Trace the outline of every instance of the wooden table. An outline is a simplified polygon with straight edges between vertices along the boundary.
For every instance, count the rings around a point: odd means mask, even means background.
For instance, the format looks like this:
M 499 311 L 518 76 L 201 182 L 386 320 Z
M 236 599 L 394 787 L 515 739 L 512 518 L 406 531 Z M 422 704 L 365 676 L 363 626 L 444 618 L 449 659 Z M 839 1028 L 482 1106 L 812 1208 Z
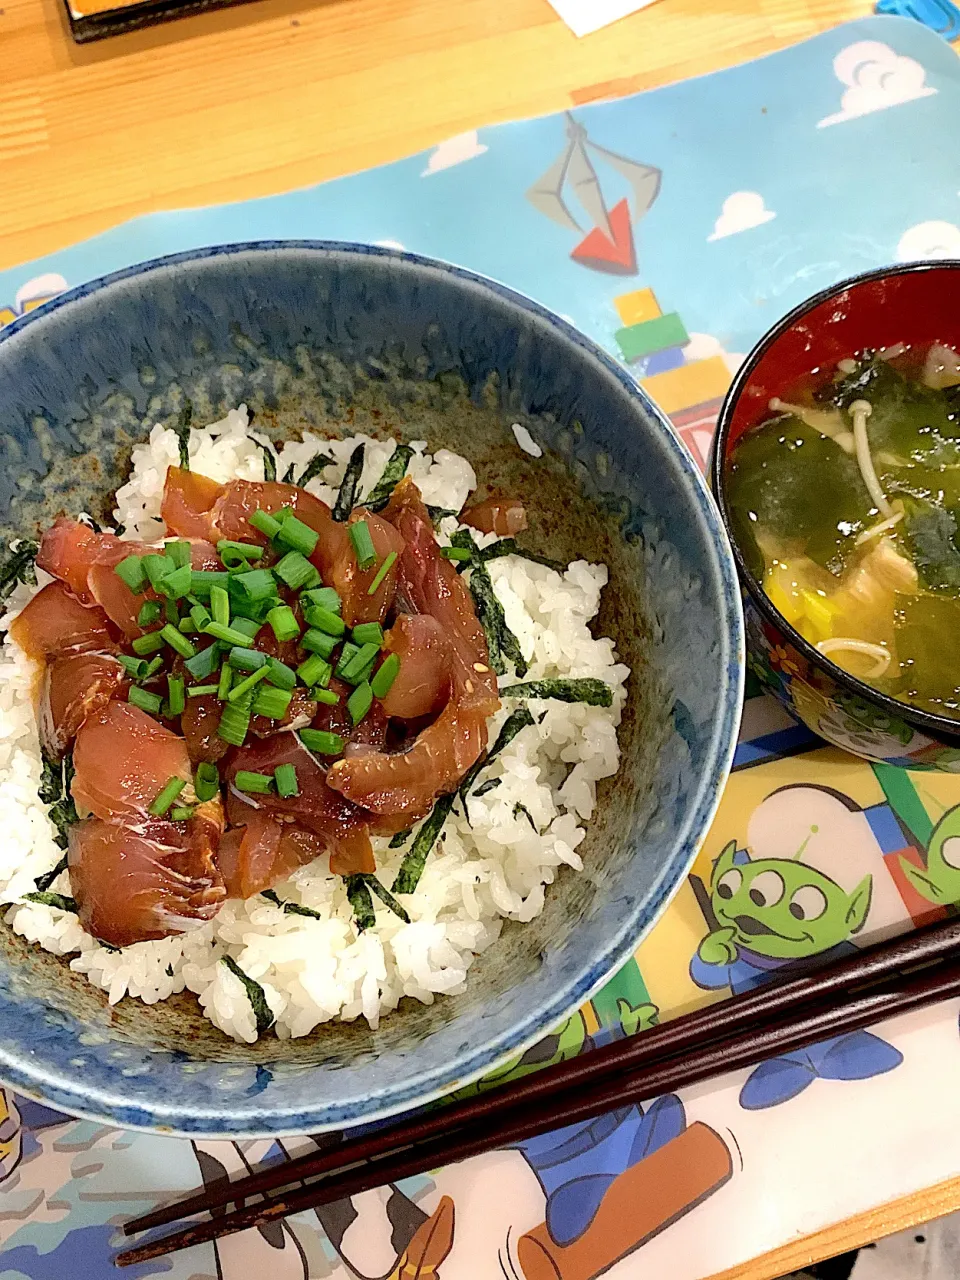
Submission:
M 584 40 L 576 40 L 544 0 L 267 0 L 82 47 L 72 44 L 60 0 L 0 0 L 0 269 L 45 254 L 144 212 L 221 202 L 279 192 L 401 157 L 473 127 L 648 88 L 760 56 L 872 10 L 864 0 L 667 0 Z M 776 1251 L 717 1280 L 763 1280 L 960 1208 L 960 1179 L 893 1203 Z

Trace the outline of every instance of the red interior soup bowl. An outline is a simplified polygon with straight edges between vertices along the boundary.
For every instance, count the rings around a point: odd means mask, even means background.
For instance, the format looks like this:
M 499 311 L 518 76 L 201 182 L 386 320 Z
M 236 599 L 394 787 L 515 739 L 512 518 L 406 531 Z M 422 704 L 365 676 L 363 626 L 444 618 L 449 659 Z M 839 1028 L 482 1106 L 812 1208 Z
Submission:
M 954 483 L 960 500 L 960 355 L 960 270 L 960 260 L 887 267 L 846 281 L 809 299 L 780 320 L 754 348 L 739 371 L 721 409 L 711 460 L 712 485 L 731 541 L 743 591 L 750 665 L 761 680 L 797 718 L 825 739 L 870 760 L 960 772 L 960 648 L 950 618 L 960 619 L 960 504 L 951 500 Z M 947 663 L 934 673 L 934 654 L 956 651 L 956 675 Z

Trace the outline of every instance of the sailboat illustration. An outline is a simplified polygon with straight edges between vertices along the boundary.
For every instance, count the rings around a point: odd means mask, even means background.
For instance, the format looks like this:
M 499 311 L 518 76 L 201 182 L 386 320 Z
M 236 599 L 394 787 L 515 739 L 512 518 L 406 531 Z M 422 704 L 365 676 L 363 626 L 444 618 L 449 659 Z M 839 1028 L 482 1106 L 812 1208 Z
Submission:
M 573 260 L 589 268 L 616 275 L 633 275 L 638 272 L 633 226 L 652 206 L 660 190 L 661 170 L 612 152 L 589 139 L 587 129 L 568 112 L 566 116 L 567 145 L 562 154 L 526 193 L 526 197 L 537 210 L 561 226 L 580 233 L 588 232 L 571 253 Z M 589 153 L 601 158 L 627 180 L 633 194 L 633 212 L 626 197 L 609 209 Z M 589 220 L 585 227 L 574 215 L 568 202 L 574 196 Z

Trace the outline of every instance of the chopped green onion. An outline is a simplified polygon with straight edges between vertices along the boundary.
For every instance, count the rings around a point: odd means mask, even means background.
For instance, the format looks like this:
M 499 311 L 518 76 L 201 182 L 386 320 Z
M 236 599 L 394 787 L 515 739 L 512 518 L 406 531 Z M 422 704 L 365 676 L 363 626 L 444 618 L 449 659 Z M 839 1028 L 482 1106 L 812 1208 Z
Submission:
M 382 699 L 387 695 L 395 680 L 400 668 L 400 656 L 395 653 L 390 653 L 381 664 L 371 681 L 371 687 L 374 694 L 377 698 Z
M 226 587 L 230 580 L 230 575 L 226 572 L 207 570 L 193 570 L 191 576 L 191 591 L 198 596 L 208 596 L 213 585 Z
M 217 731 L 218 737 L 234 746 L 242 746 L 249 726 L 250 714 L 250 709 L 242 703 L 231 703 L 227 702 L 223 709 Z
M 182 714 L 185 708 L 185 688 L 183 679 L 168 675 L 167 684 L 168 691 L 167 704 L 167 711 L 170 716 L 176 716 Z
M 158 654 L 147 665 L 142 679 L 149 679 L 159 671 L 163 665 L 163 657 Z
M 199 801 L 204 802 L 211 800 L 219 793 L 219 773 L 216 765 L 209 762 L 201 762 L 197 767 L 194 782 L 194 787 Z
M 163 816 L 171 806 L 186 784 L 185 780 L 176 776 L 172 776 L 150 804 L 147 810 L 151 815 L 157 817 Z
M 310 697 L 315 701 L 327 705 L 336 705 L 339 701 L 339 695 L 335 692 L 321 686 L 317 686 L 310 690 Z
M 195 656 L 185 661 L 185 668 L 194 679 L 205 679 L 213 673 L 218 663 L 218 654 L 216 645 L 211 645 L 197 652 Z
M 300 633 L 300 627 L 292 609 L 287 605 L 280 605 L 273 608 L 267 615 L 266 621 L 271 627 L 278 642 L 283 642 L 295 639 Z
M 192 586 L 192 571 L 189 564 L 174 569 L 163 578 L 158 585 L 158 590 L 171 599 L 177 599 L 190 593 Z
M 233 575 L 231 579 L 231 588 L 251 602 L 272 597 L 276 595 L 276 584 L 271 571 L 264 569 L 255 569 Z
M 173 624 L 179 627 L 180 615 L 175 601 L 169 598 L 164 601 L 164 607 L 163 609 L 165 621 Z
M 279 543 L 308 557 L 313 553 L 319 539 L 319 534 L 295 516 L 291 516 L 281 524 L 279 532 L 276 536 Z
M 368 524 L 361 520 L 350 525 L 348 530 L 360 570 L 370 569 L 376 561 L 376 551 L 373 543 Z
M 230 603 L 228 591 L 219 585 L 212 585 L 210 592 L 210 613 L 206 621 L 212 620 L 226 627 L 230 622 Z
M 320 575 L 314 566 L 299 551 L 291 550 L 274 566 L 274 571 L 290 589 L 296 590 L 317 584 L 320 579 Z
M 141 680 L 145 678 L 148 666 L 148 663 L 143 659 L 130 656 L 122 653 L 118 655 L 118 661 L 123 668 L 125 672 L 135 680 Z
M 270 610 L 280 602 L 277 594 L 257 601 L 250 601 L 243 597 L 232 596 L 231 601 L 231 607 L 232 615 L 230 625 L 237 625 L 240 619 L 255 623 L 258 631 Z M 256 634 L 255 630 L 250 634 Z
M 440 554 L 445 558 L 452 561 L 468 561 L 472 558 L 473 552 L 466 548 L 461 548 L 450 546 L 440 548 Z
M 262 685 L 257 689 L 252 706 L 253 714 L 260 715 L 276 720 L 282 719 L 288 711 L 293 694 L 288 690 L 269 687 Z
M 192 686 L 186 690 L 187 697 L 195 697 L 209 695 L 216 695 L 219 688 L 218 684 L 212 683 Z
M 294 764 L 285 763 L 277 766 L 274 771 L 274 778 L 277 792 L 281 797 L 286 798 L 294 797 L 299 795 L 299 786 Z
M 134 555 L 129 555 L 115 566 L 115 572 L 128 587 L 135 593 L 139 593 L 145 589 L 147 580 L 141 557 Z
M 228 664 L 235 669 L 246 672 L 255 671 L 269 663 L 270 659 L 265 653 L 255 649 L 246 649 L 239 647 L 233 647 L 227 657 Z
M 220 675 L 217 690 L 217 696 L 220 701 L 227 701 L 232 688 L 233 675 L 233 671 L 229 664 L 224 664 L 220 671 Z
M 295 514 L 292 506 L 286 506 L 273 513 L 273 517 L 278 523 L 282 524 L 289 518 Z
M 340 637 L 346 632 L 346 626 L 339 614 L 319 606 L 308 606 L 304 611 L 304 617 L 310 627 L 318 629 L 334 637 Z
M 612 706 L 613 694 L 611 686 L 604 681 L 594 678 L 558 678 L 538 680 L 506 687 L 500 690 L 501 697 L 516 698 L 554 699 L 570 703 L 582 703 L 595 706 L 608 707 Z
M 359 651 L 359 646 L 355 645 L 352 642 L 348 641 L 344 643 L 336 669 L 336 674 L 339 678 L 342 674 L 342 670 L 348 663 Z
M 189 635 L 197 634 L 200 631 L 198 627 L 188 615 L 179 622 L 178 627 L 182 634 Z
M 324 661 L 322 670 L 317 666 L 318 674 L 313 675 L 312 669 L 313 678 L 309 683 L 321 689 L 325 689 L 329 682 L 333 672 L 332 664 Z M 302 665 L 306 666 L 306 663 Z
M 301 600 L 304 605 L 317 606 L 340 614 L 342 607 L 342 601 L 335 589 L 331 587 L 321 587 L 302 591 Z
M 352 640 L 359 645 L 374 643 L 381 647 L 384 639 L 384 632 L 379 623 L 373 622 L 359 624 L 352 628 Z
M 199 631 L 213 618 L 210 612 L 202 603 L 197 603 L 190 608 L 190 616 L 194 624 Z
M 164 554 L 172 561 L 174 566 L 178 568 L 191 564 L 191 545 L 189 541 L 183 540 L 177 540 L 164 543 Z
M 268 793 L 272 790 L 274 783 L 273 777 L 262 773 L 244 770 L 238 770 L 234 778 L 234 784 L 238 790 L 249 793 L 262 794 Z
M 357 684 L 364 680 L 367 672 L 379 653 L 379 646 L 375 644 L 364 644 L 346 663 L 338 666 L 338 673 L 342 679 L 348 683 Z
M 227 540 L 219 540 L 216 545 L 218 554 L 225 564 L 224 553 L 233 553 L 237 558 L 237 563 L 244 563 L 251 560 L 255 561 L 261 559 L 264 553 L 264 548 L 257 544 Z
M 138 613 L 137 620 L 138 626 L 145 627 L 159 620 L 162 611 L 159 601 L 145 601 Z
M 194 807 L 190 806 L 174 807 L 169 814 L 172 821 L 185 821 L 191 819 L 194 813 Z
M 203 632 L 231 646 L 237 646 L 249 648 L 253 648 L 253 639 L 236 626 L 224 626 L 214 621 L 205 625 Z
M 305 728 L 299 731 L 299 736 L 303 744 L 308 750 L 327 755 L 337 755 L 342 753 L 345 743 L 341 736 L 333 732 Z
M 163 640 L 181 656 L 187 659 L 194 657 L 197 651 L 193 643 L 179 632 L 175 626 L 168 623 L 158 633 Z
M 368 596 L 372 596 L 376 594 L 383 582 L 387 574 L 397 558 L 397 551 L 390 551 L 381 564 L 367 592 Z
M 236 702 L 252 691 L 259 683 L 269 675 L 269 666 L 266 664 L 252 673 L 230 690 L 228 698 L 229 702 Z M 232 669 L 227 665 L 223 669 L 228 672 Z
M 279 521 L 265 511 L 258 510 L 248 517 L 248 524 L 272 540 L 278 533 L 281 526 Z
M 370 683 L 365 681 L 353 691 L 347 701 L 347 708 L 354 724 L 360 723 L 369 711 L 373 701 L 373 695 Z
M 150 554 L 143 557 L 141 561 L 142 567 L 151 585 L 155 590 L 159 590 L 162 582 L 175 566 L 165 555 L 155 554 Z
M 298 666 L 296 673 L 299 677 L 308 687 L 318 683 L 324 673 L 330 666 L 320 654 L 312 654 L 305 661 Z
M 134 652 L 141 656 L 157 652 L 164 647 L 164 639 L 160 631 L 154 631 L 135 638 L 132 642 L 131 646 Z
M 245 618 L 234 618 L 231 622 L 230 627 L 248 638 L 253 639 L 256 637 L 261 628 L 262 620 L 258 620 Z
M 347 464 L 337 499 L 332 511 L 333 520 L 339 522 L 346 522 L 356 502 L 357 491 L 364 463 L 365 447 L 362 443 L 355 447 Z
M 268 683 L 282 689 L 291 690 L 295 687 L 297 679 L 296 673 L 291 667 L 275 658 L 270 658 L 270 673 L 267 678 Z
M 310 628 L 301 638 L 300 645 L 310 653 L 317 654 L 324 658 L 329 658 L 339 642 L 337 638 L 322 631 Z

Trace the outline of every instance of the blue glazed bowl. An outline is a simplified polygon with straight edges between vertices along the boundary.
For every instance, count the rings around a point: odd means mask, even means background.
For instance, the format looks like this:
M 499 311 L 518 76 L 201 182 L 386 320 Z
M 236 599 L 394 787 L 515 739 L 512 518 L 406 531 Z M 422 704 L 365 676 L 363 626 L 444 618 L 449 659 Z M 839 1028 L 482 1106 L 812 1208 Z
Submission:
M 792 715 L 825 740 L 866 759 L 906 768 L 960 772 L 960 721 L 899 702 L 849 674 L 818 651 L 777 610 L 752 572 L 735 536 L 726 490 L 727 466 L 732 449 L 745 430 L 769 418 L 769 401 L 774 395 L 790 402 L 823 382 L 841 359 L 907 342 L 922 352 L 936 341 L 956 347 L 960 336 L 960 261 L 940 260 L 876 269 L 823 290 L 784 316 L 758 343 L 741 366 L 721 408 L 711 457 L 711 480 L 733 547 L 742 586 L 749 661 L 754 673 Z
M 567 324 L 510 290 L 448 265 L 370 247 L 284 241 L 212 248 L 151 262 L 70 291 L 0 333 L 0 535 L 29 534 L 61 510 L 107 513 L 133 445 L 158 421 L 172 422 L 186 394 L 200 423 L 244 401 L 259 427 L 278 439 L 308 426 L 333 434 L 363 430 L 455 448 L 471 457 L 482 484 L 522 496 L 532 514 L 532 538 L 564 561 L 582 556 L 607 562 L 612 576 L 598 623 L 634 670 L 621 733 L 622 767 L 605 785 L 584 846 L 585 872 L 560 874 L 537 921 L 505 929 L 500 941 L 476 961 L 466 993 L 425 1006 L 406 1002 L 374 1032 L 358 1024 L 327 1024 L 303 1040 L 236 1045 L 203 1020 L 188 994 L 148 1008 L 128 998 L 114 1008 L 66 964 L 0 928 L 0 1075 L 24 1092 L 59 1108 L 119 1124 L 191 1135 L 279 1135 L 366 1123 L 439 1097 L 534 1043 L 624 963 L 682 882 L 719 799 L 737 735 L 742 677 L 742 622 L 733 560 L 717 511 L 691 459 L 658 411 L 623 370 Z M 510 427 L 524 424 L 545 451 L 537 461 L 517 447 Z

